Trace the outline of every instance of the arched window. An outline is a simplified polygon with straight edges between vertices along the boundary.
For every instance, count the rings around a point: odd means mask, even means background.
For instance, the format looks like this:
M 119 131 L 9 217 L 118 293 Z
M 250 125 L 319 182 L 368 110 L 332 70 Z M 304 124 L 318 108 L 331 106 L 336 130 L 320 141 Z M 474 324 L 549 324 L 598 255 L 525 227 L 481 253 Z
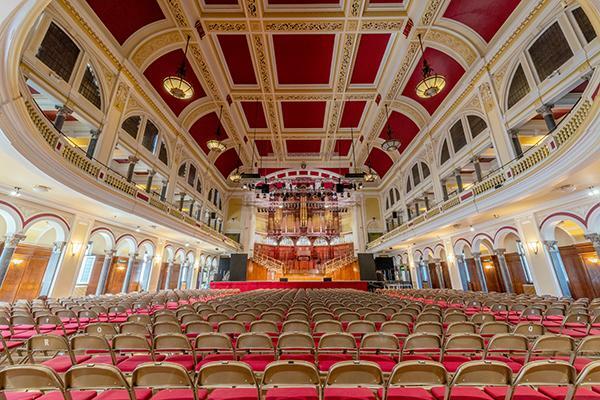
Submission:
M 449 147 L 448 146 L 447 140 L 444 140 L 443 144 L 442 145 L 440 160 L 440 165 L 442 165 L 447 161 L 450 159 Z
M 123 122 L 121 126 L 123 130 L 133 138 L 136 139 L 138 134 L 139 128 L 141 121 L 141 117 L 139 116 L 130 116 L 124 121 Z
M 418 164 L 414 164 L 411 170 L 414 186 L 420 185 L 419 184 L 421 180 L 418 167 Z
M 101 110 L 101 94 L 99 84 L 94 71 L 92 67 L 88 64 L 85 69 L 84 75 L 81 82 L 79 89 L 79 93 L 84 97 L 97 108 Z
M 387 197 L 386 202 L 385 208 L 387 211 L 390 207 L 390 199 L 388 198 Z
M 196 183 L 196 191 L 201 194 L 202 192 L 202 183 L 200 179 L 198 179 Z
M 410 177 L 408 177 L 406 187 L 406 193 L 408 193 L 412 190 L 412 186 L 411 182 Z
M 390 206 L 391 204 L 392 206 L 395 202 L 395 198 L 393 189 L 391 188 L 389 191 Z
M 166 146 L 164 142 L 161 142 L 159 153 L 158 157 L 160 161 L 164 164 L 168 166 L 168 154 Z
M 466 137 L 464 131 L 463 125 L 461 120 L 458 120 L 450 129 L 450 135 L 455 153 L 462 149 L 467 143 Z
M 565 36 L 558 22 L 556 22 L 544 31 L 528 50 L 540 81 L 544 80 L 572 57 L 573 53 Z
M 483 119 L 478 116 L 474 115 L 470 115 L 468 116 L 467 117 L 468 124 L 471 132 L 471 137 L 474 138 L 477 136 L 487 128 L 487 124 L 486 123 Z
M 597 35 L 588 17 L 582 8 L 578 6 L 578 8 L 573 9 L 572 13 L 575 20 L 581 32 L 587 43 L 589 43 L 594 39 L 595 39 Z
M 196 175 L 197 171 L 195 166 L 191 164 L 189 166 L 189 170 L 188 174 L 187 179 L 188 184 L 193 187 L 196 179 Z
M 399 201 L 400 199 L 400 193 L 398 189 L 394 188 L 395 193 L 396 197 L 396 200 Z
M 186 163 L 182 163 L 184 164 L 181 164 L 178 170 L 178 177 L 183 177 L 185 176 L 186 168 Z
M 425 179 L 430 176 L 430 170 L 427 164 L 422 162 L 421 165 L 421 167 L 423 179 Z
M 142 139 L 142 145 L 148 150 L 153 153 L 156 149 L 158 137 L 158 129 L 154 123 L 148 120 L 145 127 L 144 131 L 144 135 Z
M 520 64 L 515 71 L 512 78 L 509 89 L 508 93 L 507 106 L 509 110 L 512 107 L 528 94 L 530 91 L 530 87 L 526 77 L 523 69 Z
M 49 27 L 45 35 L 37 52 L 36 57 L 65 81 L 68 82 L 72 74 L 78 58 L 81 51 L 74 41 L 59 26 L 52 22 Z

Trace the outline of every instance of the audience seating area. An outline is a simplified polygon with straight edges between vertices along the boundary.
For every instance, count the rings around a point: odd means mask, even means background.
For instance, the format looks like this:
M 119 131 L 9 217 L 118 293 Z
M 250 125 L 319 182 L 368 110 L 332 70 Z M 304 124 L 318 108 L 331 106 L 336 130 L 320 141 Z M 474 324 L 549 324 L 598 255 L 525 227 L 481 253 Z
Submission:
M 0 373 L 0 397 L 9 400 L 76 400 L 255 399 L 282 400 L 287 399 L 530 400 L 600 400 L 600 299 L 571 299 L 445 290 L 382 290 L 376 293 L 345 289 L 286 289 L 240 292 L 232 290 L 196 290 L 27 301 L 0 304 L 0 325 L 3 358 Z

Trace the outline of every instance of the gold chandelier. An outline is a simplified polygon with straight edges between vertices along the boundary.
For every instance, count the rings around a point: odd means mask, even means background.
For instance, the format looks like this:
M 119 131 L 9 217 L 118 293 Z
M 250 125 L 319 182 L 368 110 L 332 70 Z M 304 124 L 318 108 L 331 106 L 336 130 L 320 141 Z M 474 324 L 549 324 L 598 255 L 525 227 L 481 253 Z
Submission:
M 418 35 L 422 55 L 423 57 L 423 65 L 422 69 L 423 79 L 416 85 L 416 94 L 422 98 L 430 98 L 435 96 L 443 90 L 446 84 L 446 80 L 444 76 L 436 73 L 434 71 L 425 58 L 422 42 L 421 34 Z
M 220 111 L 218 119 L 217 128 L 215 134 L 215 139 L 207 140 L 206 144 L 209 150 L 218 152 L 219 153 L 223 151 L 227 148 L 225 144 L 220 140 L 220 132 L 221 124 L 222 110 L 223 106 L 221 105 Z
M 194 94 L 194 87 L 185 79 L 186 71 L 186 58 L 190 40 L 190 36 L 188 36 L 184 53 L 184 56 L 180 65 L 175 75 L 168 76 L 163 79 L 163 88 L 172 96 L 181 100 L 186 100 L 192 98 Z

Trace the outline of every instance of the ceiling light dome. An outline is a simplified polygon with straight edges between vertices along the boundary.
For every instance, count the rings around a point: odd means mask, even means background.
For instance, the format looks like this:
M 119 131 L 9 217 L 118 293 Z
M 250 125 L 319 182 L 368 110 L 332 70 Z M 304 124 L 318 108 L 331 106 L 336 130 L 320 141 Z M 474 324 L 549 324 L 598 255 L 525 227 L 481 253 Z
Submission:
M 231 182 L 236 183 L 240 182 L 241 178 L 241 174 L 240 174 L 238 169 L 235 170 L 235 171 L 230 174 L 229 179 Z
M 213 139 L 206 142 L 208 149 L 213 151 L 220 152 L 221 152 L 227 149 L 226 145 L 218 140 L 214 139 Z
M 186 58 L 190 40 L 190 36 L 188 36 L 182 61 L 175 75 L 168 76 L 163 79 L 163 87 L 170 95 L 178 99 L 185 100 L 192 98 L 194 94 L 193 86 L 185 79 L 186 71 Z
M 401 142 L 393 137 L 393 133 L 389 119 L 388 107 L 386 103 L 385 107 L 387 120 L 388 121 L 387 130 L 387 139 L 383 142 L 381 146 L 384 151 L 389 152 L 395 151 L 399 149 L 401 145 Z
M 429 64 L 424 54 L 421 35 L 419 33 L 418 37 L 423 60 L 422 74 L 424 78 L 416 85 L 416 94 L 422 98 L 430 98 L 435 96 L 443 90 L 446 84 L 445 76 L 435 73 L 433 69 Z

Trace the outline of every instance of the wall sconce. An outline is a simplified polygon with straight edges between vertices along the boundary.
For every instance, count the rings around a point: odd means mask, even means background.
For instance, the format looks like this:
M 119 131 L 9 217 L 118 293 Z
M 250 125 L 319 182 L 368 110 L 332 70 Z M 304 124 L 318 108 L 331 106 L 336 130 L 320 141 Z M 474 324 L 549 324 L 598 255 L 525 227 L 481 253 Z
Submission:
M 587 261 L 594 264 L 599 264 L 600 262 L 600 258 L 592 256 L 593 257 L 589 257 L 588 256 Z
M 82 247 L 82 243 L 80 242 L 72 242 L 71 251 L 72 256 L 74 256 L 78 254 Z
M 452 256 L 448 255 L 447 258 L 447 262 L 449 263 L 451 263 L 455 260 L 454 259 Z
M 17 266 L 23 263 L 25 261 L 22 259 L 14 259 L 10 262 L 15 266 Z
M 539 247 L 540 243 L 539 241 L 531 241 L 527 243 L 529 250 L 532 252 L 536 255 L 537 255 L 539 251 Z

